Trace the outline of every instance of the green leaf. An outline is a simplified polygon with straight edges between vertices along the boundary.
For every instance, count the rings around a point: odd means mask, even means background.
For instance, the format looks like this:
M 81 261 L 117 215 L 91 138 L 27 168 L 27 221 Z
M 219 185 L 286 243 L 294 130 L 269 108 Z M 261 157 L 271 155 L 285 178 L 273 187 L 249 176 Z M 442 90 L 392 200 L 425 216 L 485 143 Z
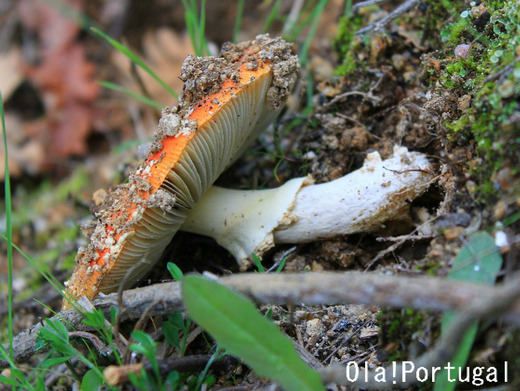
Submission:
M 155 342 L 151 336 L 141 330 L 137 330 L 132 332 L 131 337 L 137 342 L 147 347 L 151 347 L 155 346 Z
M 166 341 L 171 345 L 179 349 L 180 349 L 180 344 L 179 335 L 178 333 L 179 329 L 170 322 L 165 322 L 162 326 L 162 331 Z
M 171 262 L 168 262 L 167 264 L 167 268 L 172 276 L 175 280 L 176 281 L 180 281 L 183 277 L 183 273 L 181 269 L 175 264 Z
M 324 390 L 319 374 L 306 365 L 297 354 L 290 340 L 280 332 L 277 327 L 262 316 L 251 301 L 222 285 L 199 276 L 188 276 L 183 279 L 182 292 L 184 303 L 189 314 L 198 324 L 212 335 L 220 346 L 226 349 L 228 353 L 239 357 L 259 375 L 274 379 L 286 390 Z
M 22 384 L 8 377 L 1 375 L 0 376 L 0 384 L 6 384 L 14 386 L 21 386 Z
M 95 328 L 103 328 L 105 323 L 105 319 L 102 311 L 98 309 L 94 310 L 96 311 L 90 312 L 86 312 L 84 316 L 86 316 L 85 317 L 82 322 L 86 325 Z
M 168 315 L 168 321 L 178 329 L 183 331 L 186 327 L 183 317 L 182 313 L 177 311 L 176 312 L 169 314 Z
M 41 373 L 37 378 L 36 381 L 36 385 L 35 390 L 40 391 L 46 391 L 47 389 L 47 388 L 44 381 L 43 376 Z
M 172 390 L 176 390 L 180 386 L 181 378 L 179 372 L 175 371 L 171 371 L 165 380 L 165 385 L 170 385 Z
M 65 362 L 68 361 L 74 357 L 72 356 L 67 356 L 63 357 L 56 357 L 47 359 L 40 364 L 41 367 L 43 368 L 47 368 L 55 366 Z
M 94 369 L 89 369 L 85 374 L 82 379 L 81 385 L 80 388 L 81 391 L 87 391 L 98 390 L 99 388 L 102 384 L 102 380 Z
M 448 276 L 449 279 L 468 281 L 486 284 L 493 285 L 497 274 L 500 270 L 502 266 L 502 258 L 496 246 L 492 236 L 485 232 L 477 232 L 470 237 L 468 241 L 461 249 L 459 253 L 453 262 L 452 269 Z M 478 328 L 478 323 L 475 323 L 467 330 L 462 339 L 456 354 L 450 362 L 455 368 L 460 368 L 466 365 Z M 434 391 L 451 391 L 455 389 L 457 382 L 449 382 L 447 370 L 443 370 L 436 378 L 434 386 Z M 441 334 L 445 334 L 447 330 L 458 315 L 455 313 L 446 313 L 443 317 L 442 321 Z
M 147 356 L 148 352 L 148 351 L 147 347 L 145 347 L 139 344 L 131 344 L 129 348 L 130 348 L 131 351 Z
M 65 340 L 68 341 L 69 339 L 68 331 L 65 325 L 59 320 L 54 320 L 48 319 L 47 322 L 49 326 L 50 327 L 56 331 L 57 335 L 58 335 Z

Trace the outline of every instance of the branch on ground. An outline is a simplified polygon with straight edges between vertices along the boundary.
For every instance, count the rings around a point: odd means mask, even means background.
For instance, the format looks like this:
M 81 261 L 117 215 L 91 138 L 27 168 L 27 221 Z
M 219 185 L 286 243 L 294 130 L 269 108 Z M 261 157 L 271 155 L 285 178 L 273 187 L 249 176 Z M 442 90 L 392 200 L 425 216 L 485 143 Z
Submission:
M 452 281 L 434 277 L 415 277 L 384 275 L 358 272 L 332 273 L 321 272 L 300 274 L 285 273 L 281 274 L 267 274 L 247 273 L 219 278 L 219 282 L 247 296 L 258 304 L 299 305 L 303 303 L 307 305 L 360 304 L 389 307 L 421 309 L 435 311 L 460 311 L 487 303 L 488 298 L 502 295 L 504 290 L 515 282 L 520 286 L 517 280 L 499 287 L 493 287 L 458 281 Z M 120 320 L 139 319 L 146 310 L 150 316 L 166 314 L 183 309 L 179 282 L 169 282 L 131 290 L 124 291 L 123 298 L 126 309 Z M 37 335 L 45 320 L 15 337 L 13 345 L 15 361 L 23 361 L 38 353 L 34 349 Z M 82 316 L 73 309 L 58 313 L 53 319 L 61 319 L 72 328 L 79 331 L 91 330 L 82 323 Z M 505 308 L 498 314 L 506 322 L 520 326 L 520 300 L 515 300 L 511 307 Z M 117 293 L 95 299 L 92 304 L 109 316 L 111 307 L 118 307 Z M 6 362 L 0 362 L 0 366 L 7 366 Z M 486 317 L 483 311 L 481 320 Z

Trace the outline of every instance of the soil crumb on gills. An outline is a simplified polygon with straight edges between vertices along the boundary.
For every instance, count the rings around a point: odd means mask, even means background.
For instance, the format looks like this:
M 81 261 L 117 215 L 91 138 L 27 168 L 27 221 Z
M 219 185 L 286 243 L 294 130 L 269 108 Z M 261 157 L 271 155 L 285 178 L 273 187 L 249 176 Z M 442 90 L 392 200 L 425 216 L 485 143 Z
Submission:
M 198 127 L 197 121 L 189 118 L 191 113 L 198 108 L 204 107 L 211 113 L 216 111 L 224 104 L 215 98 L 208 99 L 212 94 L 227 93 L 232 95 L 241 88 L 240 71 L 244 69 L 253 71 L 266 66 L 272 67 L 273 79 L 266 96 L 268 106 L 273 110 L 279 108 L 286 100 L 296 80 L 299 66 L 297 56 L 293 54 L 295 48 L 280 38 L 272 38 L 267 35 L 258 35 L 255 40 L 237 44 L 225 43 L 219 57 L 198 57 L 190 56 L 184 61 L 180 76 L 184 84 L 177 106 L 164 109 L 146 160 L 130 175 L 128 183 L 120 185 L 110 191 L 104 203 L 95 214 L 97 222 L 87 247 L 79 249 L 76 259 L 77 264 L 72 277 L 66 284 L 68 292 L 77 299 L 85 294 L 89 299 L 96 295 L 102 279 L 112 268 L 125 243 L 131 239 L 137 226 L 142 223 L 143 215 L 148 208 L 156 208 L 166 213 L 178 207 L 175 195 L 159 186 L 153 185 L 150 174 L 167 153 L 163 144 L 166 139 L 177 138 L 194 135 Z M 252 75 L 246 83 L 255 79 Z

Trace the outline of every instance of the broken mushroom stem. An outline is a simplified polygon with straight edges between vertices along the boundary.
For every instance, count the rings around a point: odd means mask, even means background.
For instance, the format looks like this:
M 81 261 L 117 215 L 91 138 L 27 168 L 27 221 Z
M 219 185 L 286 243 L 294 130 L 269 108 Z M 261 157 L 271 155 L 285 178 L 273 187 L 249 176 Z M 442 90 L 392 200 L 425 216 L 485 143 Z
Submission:
M 361 169 L 327 183 L 314 185 L 311 178 L 295 178 L 277 189 L 249 191 L 231 190 L 213 186 L 200 200 L 195 208 L 189 212 L 181 230 L 211 237 L 233 254 L 242 267 L 247 267 L 249 256 L 253 253 L 260 256 L 276 244 L 309 242 L 341 235 L 373 231 L 381 228 L 386 221 L 398 219 L 406 215 L 411 201 L 425 192 L 432 179 L 430 163 L 424 154 L 409 151 L 405 148 L 396 146 L 392 157 L 382 160 L 378 152 L 369 153 Z

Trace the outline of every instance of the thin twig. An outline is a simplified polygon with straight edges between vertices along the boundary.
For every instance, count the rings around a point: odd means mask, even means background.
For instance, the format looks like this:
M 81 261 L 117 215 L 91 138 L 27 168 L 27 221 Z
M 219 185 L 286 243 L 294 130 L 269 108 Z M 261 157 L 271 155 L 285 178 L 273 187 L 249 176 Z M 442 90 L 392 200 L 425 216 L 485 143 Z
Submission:
M 416 234 L 408 234 L 406 235 L 395 236 L 383 237 L 378 237 L 377 236 L 376 241 L 380 242 L 387 241 L 393 242 L 410 241 L 429 240 L 434 238 L 434 235 Z
M 335 96 L 332 100 L 324 104 L 323 107 L 326 108 L 330 107 L 337 103 L 342 101 L 346 98 L 350 96 L 357 95 L 359 95 L 370 100 L 375 104 L 379 103 L 381 100 L 381 98 L 376 96 L 369 93 L 369 94 L 359 91 L 349 91 Z
M 520 294 L 520 279 L 518 275 L 509 282 L 499 287 L 495 288 L 491 294 L 479 297 L 478 301 L 474 300 L 464 309 L 460 313 L 434 348 L 417 359 L 414 364 L 415 371 L 427 369 L 431 374 L 432 368 L 441 367 L 453 357 L 467 329 L 475 322 L 485 319 L 489 320 L 500 316 L 514 305 L 517 305 Z M 321 371 L 322 379 L 327 383 L 346 384 L 365 388 L 390 389 L 407 387 L 417 382 L 419 376 L 409 366 L 406 370 L 402 364 L 398 364 L 384 368 L 384 376 L 382 370 L 365 372 L 362 368 L 357 375 L 354 367 L 350 367 L 352 373 L 347 377 L 345 365 L 331 365 Z M 357 377 L 358 381 L 350 382 L 346 378 L 353 379 Z
M 388 15 L 369 25 L 357 31 L 356 35 L 366 34 L 366 33 L 374 31 L 378 31 L 388 24 L 393 20 L 399 17 L 408 11 L 416 5 L 420 0 L 407 0 L 399 6 Z
M 365 271 L 369 270 L 373 265 L 381 259 L 388 254 L 393 252 L 407 241 L 412 240 L 416 240 L 431 239 L 430 235 L 417 234 L 423 227 L 431 223 L 437 219 L 433 218 L 426 221 L 419 226 L 414 229 L 410 234 L 403 235 L 395 237 L 382 237 L 375 239 L 378 241 L 394 241 L 394 243 L 385 249 L 379 252 L 368 264 L 365 268 Z
M 279 258 L 266 272 L 267 273 L 271 272 L 277 269 L 278 267 L 284 260 L 285 259 L 297 249 L 297 246 L 294 246 L 290 248 L 282 253 Z
M 353 11 L 359 9 L 369 6 L 374 5 L 388 1 L 389 0 L 367 0 L 355 4 L 351 7 Z
M 357 327 L 353 332 L 349 334 L 344 336 L 342 340 L 330 354 L 322 361 L 325 363 L 330 363 L 335 354 L 344 346 L 345 346 L 347 342 L 360 332 L 363 326 L 364 327 L 366 323 L 366 322 Z
M 86 339 L 90 341 L 99 353 L 105 356 L 112 354 L 112 350 L 110 346 L 106 345 L 102 342 L 100 338 L 93 334 L 85 331 L 71 331 L 68 333 L 69 337 L 74 337 Z

